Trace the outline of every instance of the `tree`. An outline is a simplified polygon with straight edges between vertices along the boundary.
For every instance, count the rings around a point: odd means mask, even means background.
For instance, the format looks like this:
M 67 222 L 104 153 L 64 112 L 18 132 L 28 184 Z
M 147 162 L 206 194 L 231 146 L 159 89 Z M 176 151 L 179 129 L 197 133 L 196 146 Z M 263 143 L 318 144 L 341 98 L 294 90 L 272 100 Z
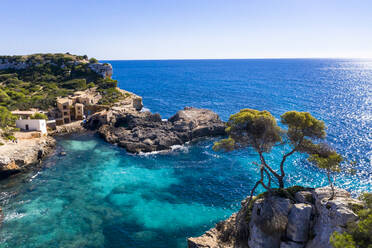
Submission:
M 31 118 L 32 119 L 43 119 L 47 120 L 48 118 L 45 114 L 41 113 L 36 113 L 32 115 Z
M 284 166 L 287 158 L 296 152 L 313 154 L 310 148 L 314 148 L 314 141 L 324 139 L 326 135 L 324 122 L 317 119 L 307 112 L 288 111 L 281 116 L 281 121 L 283 125 L 287 126 L 287 130 L 281 129 L 278 125 L 274 116 L 268 111 L 261 111 L 250 109 L 244 109 L 237 113 L 231 115 L 226 125 L 226 131 L 229 136 L 228 138 L 215 143 L 213 147 L 214 151 L 230 151 L 247 147 L 252 147 L 258 153 L 260 160 L 260 164 L 255 163 L 260 169 L 261 178 L 256 184 L 252 191 L 260 184 L 269 190 L 271 182 L 271 176 L 276 178 L 280 188 L 284 188 L 284 183 L 285 171 Z M 264 153 L 270 153 L 273 147 L 287 145 L 290 149 L 281 159 L 279 171 L 274 170 L 265 160 Z M 268 178 L 268 184 L 263 184 L 265 174 Z
M 16 119 L 17 118 L 13 115 L 11 113 L 6 107 L 0 106 L 0 128 L 7 128 L 9 126 L 14 125 L 14 123 Z
M 340 165 L 343 160 L 343 157 L 327 145 L 327 144 L 322 143 L 317 145 L 313 145 L 313 147 L 308 150 L 310 154 L 308 158 L 309 161 L 316 166 L 322 169 L 326 170 L 328 180 L 332 190 L 332 194 L 329 200 L 333 199 L 335 195 L 334 187 L 333 183 L 331 179 L 331 173 L 334 172 L 341 172 Z
M 98 63 L 98 60 L 95 58 L 90 58 L 89 61 L 89 63 Z

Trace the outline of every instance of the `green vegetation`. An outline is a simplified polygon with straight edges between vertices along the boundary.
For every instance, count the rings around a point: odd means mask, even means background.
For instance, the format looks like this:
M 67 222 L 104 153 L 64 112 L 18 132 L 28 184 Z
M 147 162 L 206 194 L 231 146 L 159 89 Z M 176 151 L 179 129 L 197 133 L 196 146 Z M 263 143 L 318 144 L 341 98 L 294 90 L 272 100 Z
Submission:
M 271 182 L 273 176 L 277 181 L 280 189 L 284 189 L 284 184 L 285 170 L 284 166 L 287 158 L 296 152 L 308 154 L 311 162 L 328 171 L 335 171 L 342 159 L 334 150 L 326 149 L 324 143 L 313 143 L 324 140 L 326 135 L 324 122 L 317 119 L 309 113 L 305 112 L 290 111 L 281 115 L 281 123 L 287 127 L 286 130 L 279 127 L 274 116 L 269 111 L 261 111 L 250 109 L 244 109 L 239 112 L 230 116 L 227 126 L 226 131 L 229 137 L 214 144 L 213 149 L 217 151 L 231 151 L 246 147 L 252 147 L 258 154 L 260 159 L 260 163 L 252 163 L 260 168 L 260 180 L 257 181 L 251 192 L 251 197 L 256 189 L 260 184 L 267 190 L 271 191 Z M 274 170 L 267 162 L 264 155 L 266 153 L 270 153 L 274 146 L 281 146 L 287 149 L 282 158 L 279 171 Z
M 31 118 L 32 119 L 43 119 L 47 120 L 48 118 L 45 114 L 41 113 L 36 113 L 32 115 Z
M 331 201 L 334 197 L 335 193 L 334 191 L 334 187 L 333 183 L 331 179 L 331 173 L 334 172 L 339 172 L 341 171 L 340 164 L 343 160 L 342 156 L 325 144 L 319 144 L 317 145 L 313 145 L 314 149 L 315 147 L 315 152 L 311 153 L 308 159 L 311 163 L 320 168 L 326 170 L 328 180 L 332 190 L 332 194 L 330 198 Z
M 47 110 L 56 106 L 56 98 L 71 95 L 78 90 L 83 90 L 94 87 L 103 94 L 102 103 L 107 104 L 113 103 L 122 97 L 119 91 L 116 91 L 117 81 L 110 78 L 103 78 L 95 72 L 89 67 L 90 63 L 98 63 L 96 59 L 92 58 L 87 62 L 88 57 L 86 55 L 82 56 L 76 56 L 68 53 L 64 54 L 36 54 L 25 56 L 0 56 L 0 63 L 13 63 L 18 65 L 18 69 L 12 69 L 0 70 L 0 106 L 11 111 L 16 109 L 25 110 L 32 108 Z M 1 119 L 2 124 L 8 122 L 8 119 Z
M 357 213 L 359 217 L 359 222 L 353 222 L 347 224 L 346 232 L 342 233 L 334 232 L 330 238 L 330 242 L 334 248 L 372 248 L 372 193 L 365 193 L 361 195 L 360 199 L 365 203 L 365 207 L 358 210 Z
M 13 115 L 11 113 L 6 107 L 0 106 L 0 128 L 7 128 L 9 126 L 13 126 L 15 123 L 16 117 Z
M 93 63 L 98 63 L 98 60 L 94 58 L 92 58 L 88 60 L 90 61 L 88 62 Z

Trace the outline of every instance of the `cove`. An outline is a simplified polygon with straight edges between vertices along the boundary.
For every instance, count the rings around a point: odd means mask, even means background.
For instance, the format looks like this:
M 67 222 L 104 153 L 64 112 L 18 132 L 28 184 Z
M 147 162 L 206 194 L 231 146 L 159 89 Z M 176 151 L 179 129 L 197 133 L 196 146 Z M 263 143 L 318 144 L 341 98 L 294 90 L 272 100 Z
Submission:
M 0 247 L 186 247 L 186 237 L 198 236 L 239 209 L 241 200 L 246 197 L 257 178 L 257 168 L 251 164 L 258 159 L 250 149 L 229 153 L 216 153 L 211 149 L 214 139 L 203 140 L 180 147 L 169 154 L 151 154 L 136 156 L 128 154 L 122 149 L 106 143 L 92 133 L 58 138 L 56 154 L 46 159 L 42 170 L 19 175 L 0 182 L 1 191 L 0 199 L 4 214 L 4 219 L 0 231 Z M 144 97 L 145 106 L 167 118 L 186 105 L 208 108 L 216 112 L 225 120 L 233 113 L 244 107 L 270 110 L 278 119 L 283 112 L 290 110 L 308 111 L 326 122 L 329 142 L 351 161 L 358 161 L 355 174 L 344 172 L 338 175 L 336 185 L 357 194 L 363 191 L 371 191 L 371 145 L 370 141 L 371 127 L 370 107 L 372 78 L 372 63 L 367 61 L 341 60 L 214 60 L 208 61 L 113 61 L 114 75 L 122 87 Z M 327 185 L 325 174 L 309 165 L 303 156 L 293 156 L 287 162 L 286 186 L 298 185 L 314 187 Z M 282 151 L 278 149 L 267 155 L 267 160 L 272 163 L 278 160 Z M 66 156 L 57 156 L 61 150 L 66 151 Z
M 2 195 L 5 217 L 0 233 L 2 247 L 22 247 L 25 243 L 29 247 L 186 247 L 186 237 L 200 234 L 238 209 L 241 200 L 246 196 L 256 180 L 256 168 L 246 165 L 257 158 L 255 154 L 237 153 L 228 155 L 214 153 L 211 149 L 213 142 L 209 140 L 204 140 L 182 147 L 168 154 L 156 154 L 141 156 L 129 155 L 122 149 L 103 142 L 100 138 L 92 134 L 64 137 L 58 139 L 57 151 L 66 151 L 66 156 L 55 155 L 46 159 L 44 170 L 12 178 L 2 183 Z M 326 179 L 322 173 L 310 168 L 304 168 L 298 176 L 291 173 L 290 185 L 298 183 L 311 186 L 324 184 Z

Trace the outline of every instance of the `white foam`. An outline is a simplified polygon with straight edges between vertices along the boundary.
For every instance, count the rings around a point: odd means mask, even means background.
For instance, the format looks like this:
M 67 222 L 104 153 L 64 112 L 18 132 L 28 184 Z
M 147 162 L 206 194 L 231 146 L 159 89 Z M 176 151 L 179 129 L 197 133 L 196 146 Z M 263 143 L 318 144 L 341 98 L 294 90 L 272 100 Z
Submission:
M 149 108 L 143 107 L 142 108 L 140 111 L 141 112 L 151 112 Z
M 146 152 L 141 152 L 137 154 L 140 156 L 148 156 L 160 154 L 168 154 L 174 152 L 182 152 L 187 153 L 189 151 L 189 147 L 185 145 L 174 145 L 169 148 L 171 149 L 158 151 Z

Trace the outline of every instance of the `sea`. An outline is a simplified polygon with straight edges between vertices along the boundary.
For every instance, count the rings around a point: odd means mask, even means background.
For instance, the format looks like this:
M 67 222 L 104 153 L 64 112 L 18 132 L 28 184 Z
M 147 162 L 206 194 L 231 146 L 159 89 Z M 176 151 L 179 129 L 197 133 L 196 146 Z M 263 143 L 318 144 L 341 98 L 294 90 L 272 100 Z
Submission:
M 249 148 L 229 153 L 214 152 L 211 145 L 220 138 L 205 139 L 175 147 L 171 152 L 165 154 L 155 153 L 131 155 L 123 149 L 105 142 L 93 133 L 58 137 L 57 152 L 43 162 L 42 169 L 20 174 L 0 182 L 0 201 L 3 217 L 0 229 L 0 247 L 72 247 L 116 247 L 172 247 L 187 248 L 187 237 L 199 236 L 219 222 L 239 210 L 241 201 L 247 196 L 258 177 L 258 168 L 252 163 L 258 160 L 256 153 Z M 327 124 L 327 142 L 346 158 L 341 173 L 333 175 L 336 185 L 349 191 L 355 196 L 365 191 L 372 191 L 372 61 L 355 59 L 248 59 L 244 60 L 184 60 L 104 61 L 112 64 L 114 72 L 113 76 L 119 83 L 119 87 L 143 97 L 144 111 L 159 112 L 164 120 L 187 106 L 210 109 L 219 114 L 222 120 L 227 121 L 230 115 L 244 108 L 270 111 L 280 123 L 280 115 L 290 110 L 307 111 Z M 287 175 L 285 182 L 286 186 L 299 185 L 310 187 L 324 186 L 328 184 L 325 173 L 308 163 L 305 155 L 295 154 L 285 164 Z M 287 148 L 276 148 L 269 154 L 265 154 L 267 161 L 277 170 L 279 160 Z M 66 151 L 66 156 L 59 156 L 60 151 Z

